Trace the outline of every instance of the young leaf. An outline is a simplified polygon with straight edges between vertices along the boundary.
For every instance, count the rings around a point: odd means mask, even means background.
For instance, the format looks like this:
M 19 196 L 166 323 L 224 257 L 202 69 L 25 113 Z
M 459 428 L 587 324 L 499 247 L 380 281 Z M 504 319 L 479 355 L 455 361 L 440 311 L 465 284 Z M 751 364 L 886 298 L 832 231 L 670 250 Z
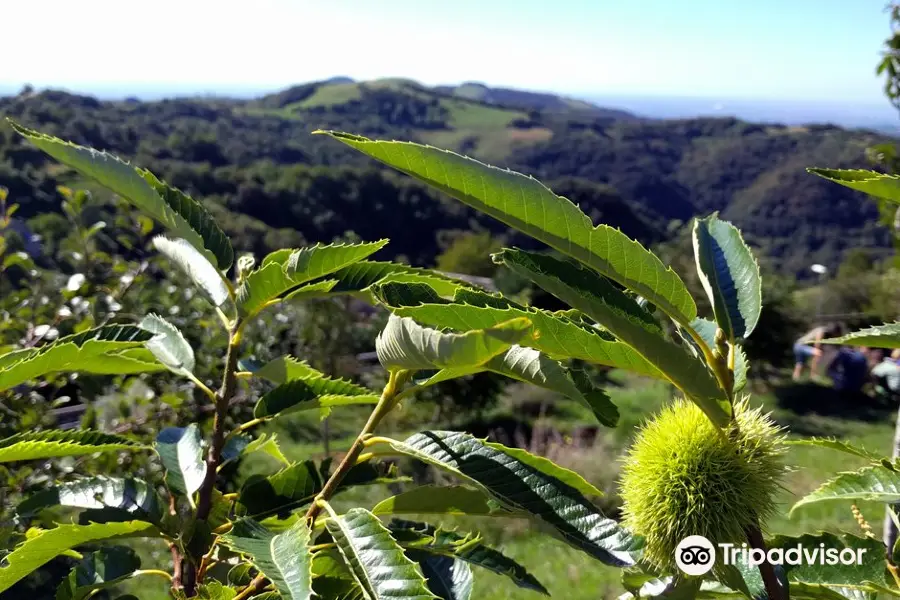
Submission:
M 177 427 L 171 427 L 164 429 L 156 436 L 156 449 L 166 470 L 166 483 L 172 491 L 186 495 L 191 503 L 193 494 L 199 489 L 206 475 L 207 465 L 204 459 L 201 434 L 198 427 L 194 423 L 185 428 Z
M 732 344 L 749 336 L 757 324 L 762 308 L 761 284 L 758 264 L 737 228 L 728 222 L 720 220 L 715 214 L 703 219 L 696 219 L 693 228 L 693 242 L 698 274 L 713 307 L 716 322 Z
M 118 478 L 103 476 L 95 476 L 77 480 L 73 482 L 56 483 L 53 487 L 37 492 L 19 504 L 16 510 L 18 515 L 31 515 L 44 508 L 54 506 L 62 506 L 89 509 L 100 509 L 111 508 L 121 512 L 124 518 L 119 520 L 141 520 L 159 525 L 164 515 L 162 502 L 154 489 L 143 480 L 131 478 Z
M 890 462 L 891 459 L 869 451 L 863 448 L 838 439 L 830 438 L 811 437 L 805 439 L 789 440 L 784 443 L 789 445 L 806 446 L 811 446 L 829 449 L 860 457 L 878 463 L 885 461 Z
M 825 483 L 796 503 L 791 509 L 791 514 L 800 507 L 809 504 L 827 501 L 836 501 L 853 502 L 857 500 L 891 503 L 900 502 L 900 473 L 884 466 L 879 465 L 861 468 L 857 471 L 841 473 Z
M 266 257 L 260 266 L 246 277 L 237 292 L 237 303 L 239 311 L 245 316 L 253 316 L 271 302 L 276 301 L 303 284 L 325 276 L 366 258 L 386 245 L 387 239 L 372 243 L 317 245 L 312 247 L 293 250 L 279 250 Z
M 446 486 L 424 485 L 385 499 L 373 507 L 372 513 L 376 515 L 397 514 L 429 514 L 467 516 L 497 516 L 524 517 L 525 514 L 509 512 L 482 491 L 462 486 Z
M 746 385 L 747 381 L 748 365 L 748 361 L 742 347 L 738 344 L 733 346 L 735 354 L 733 391 L 736 393 L 741 391 Z M 718 327 L 717 323 L 703 318 L 698 317 L 692 321 L 690 325 L 699 335 L 702 338 L 709 348 L 716 348 L 715 338 Z M 703 355 L 693 339 L 687 333 L 682 331 L 682 337 L 685 343 L 695 349 L 698 357 Z
M 299 520 L 289 529 L 276 535 L 251 519 L 242 519 L 235 522 L 232 531 L 221 538 L 222 542 L 233 550 L 247 556 L 251 563 L 274 584 L 276 589 L 284 600 L 309 600 L 312 596 L 312 555 L 309 548 L 311 534 L 305 520 Z
M 223 463 L 234 460 L 243 455 L 255 452 L 263 452 L 284 465 L 289 465 L 290 461 L 284 455 L 277 441 L 277 434 L 270 434 L 262 433 L 255 439 L 250 436 L 242 434 L 236 435 L 230 438 L 226 443 L 222 453 Z
M 134 549 L 122 546 L 111 546 L 88 553 L 75 565 L 57 589 L 55 599 L 60 600 L 85 600 L 91 596 L 98 590 L 111 587 L 133 575 L 136 570 L 140 568 L 141 562 Z
M 471 289 L 472 285 L 467 282 L 453 278 L 434 270 L 417 268 L 397 263 L 382 261 L 371 261 L 363 260 L 338 270 L 329 276 L 339 281 L 331 292 L 336 293 L 348 293 L 367 292 L 373 284 L 390 282 L 407 283 L 424 283 L 445 297 L 452 297 L 458 289 Z
M 615 427 L 618 421 L 619 413 L 607 394 L 600 389 L 594 387 L 587 377 L 578 372 L 570 371 L 560 363 L 545 356 L 540 352 L 531 348 L 514 345 L 503 354 L 493 358 L 484 365 L 487 370 L 555 392 L 579 402 L 590 409 L 600 423 L 609 427 Z
M 254 407 L 254 418 L 269 418 L 298 411 L 347 405 L 374 404 L 378 403 L 379 395 L 372 391 L 342 379 L 333 379 L 326 377 L 309 376 L 305 378 L 289 380 L 263 395 Z
M 212 580 L 205 584 L 201 584 L 198 588 L 198 597 L 202 600 L 233 600 L 237 594 L 236 590 L 225 586 L 220 582 Z M 254 600 L 281 600 L 281 596 L 276 592 L 271 592 L 274 596 L 270 596 L 270 591 L 254 596 Z M 267 599 L 263 597 L 268 596 L 270 597 Z
M 428 589 L 442 600 L 470 600 L 474 584 L 473 574 L 469 565 L 462 561 L 448 556 L 437 555 L 415 550 L 408 550 L 406 553 L 408 557 L 418 563 L 427 582 Z
M 531 307 L 524 307 L 508 300 L 482 292 L 460 288 L 452 301 L 441 298 L 431 285 L 390 282 L 373 286 L 373 294 L 395 314 L 402 317 L 410 317 L 423 324 L 434 327 L 447 327 L 460 331 L 468 331 L 490 327 L 514 318 L 525 317 L 532 323 L 532 333 L 527 345 L 555 359 L 572 358 L 629 370 L 636 373 L 658 378 L 665 378 L 660 372 L 629 346 L 617 340 L 607 332 L 573 320 L 563 315 Z
M 95 356 L 85 357 L 76 363 L 69 365 L 68 370 L 76 370 L 83 373 L 112 375 L 117 374 L 127 374 L 150 373 L 167 370 L 165 366 L 159 362 L 153 354 L 145 347 L 137 347 L 110 351 Z
M 845 345 L 852 345 L 888 349 L 895 349 L 900 348 L 900 321 L 895 323 L 885 324 L 861 330 L 836 338 L 822 339 L 821 343 Z
M 117 372 L 110 363 L 116 358 L 104 362 L 103 358 L 118 352 L 139 350 L 142 344 L 152 338 L 152 334 L 136 326 L 126 325 L 108 325 L 61 338 L 38 348 L 30 348 L 18 350 L 0 356 L 0 391 L 8 389 L 24 382 L 49 373 L 68 371 L 109 374 Z M 136 354 L 127 356 L 138 360 L 146 355 Z M 135 372 L 133 362 L 126 372 Z
M 73 430 L 65 431 L 49 430 L 37 432 L 25 432 L 0 440 L 0 463 L 79 455 L 122 450 L 135 451 L 149 449 L 146 445 L 122 436 L 87 430 Z
M 177 328 L 166 320 L 154 314 L 147 314 L 140 323 L 140 327 L 154 335 L 145 345 L 161 363 L 174 372 L 183 375 L 192 373 L 195 365 L 195 357 L 191 347 Z
M 506 266 L 518 274 L 529 279 L 564 302 L 584 313 L 605 327 L 620 340 L 629 345 L 660 371 L 702 409 L 717 426 L 723 426 L 730 421 L 731 407 L 713 375 L 703 362 L 689 353 L 687 349 L 668 340 L 658 322 L 645 310 L 607 280 L 576 264 L 544 255 L 517 250 L 506 249 L 494 255 L 495 261 Z
M 261 367 L 253 371 L 253 375 L 264 378 L 276 384 L 281 384 L 298 379 L 304 379 L 309 377 L 322 378 L 327 378 L 325 374 L 313 368 L 304 361 L 287 355 L 272 360 Z
M 509 508 L 527 513 L 551 526 L 564 541 L 605 563 L 616 566 L 634 565 L 643 542 L 623 529 L 613 520 L 607 518 L 577 490 L 559 478 L 569 478 L 571 473 L 547 461 L 541 462 L 531 459 L 526 464 L 497 444 L 489 444 L 464 433 L 441 431 L 427 431 L 414 435 L 402 442 L 391 441 L 390 446 L 396 451 L 448 471 L 471 482 Z
M 378 518 L 362 508 L 354 508 L 340 516 L 334 514 L 325 524 L 359 586 L 365 591 L 368 600 L 428 600 L 436 597 L 428 588 L 421 568 L 409 559 Z
M 495 549 L 488 547 L 480 541 L 480 536 L 471 535 L 463 536 L 455 532 L 439 529 L 427 524 L 394 519 L 388 528 L 403 547 L 410 549 L 416 549 L 424 552 L 452 557 L 509 578 L 520 588 L 532 590 L 549 596 L 549 592 L 537 579 L 522 566 Z
M 867 170 L 853 169 L 840 169 L 808 168 L 807 171 L 828 180 L 867 194 L 900 204 L 900 176 Z
M 156 236 L 153 240 L 154 247 L 182 269 L 196 286 L 201 289 L 216 307 L 221 306 L 229 299 L 229 291 L 223 276 L 208 259 L 186 240 L 180 238 L 171 240 L 163 236 Z
M 696 315 L 696 307 L 684 284 L 675 272 L 668 268 L 651 252 L 616 229 L 605 225 L 593 225 L 589 217 L 568 199 L 558 196 L 535 179 L 514 172 L 496 168 L 451 152 L 408 142 L 373 141 L 363 137 L 339 132 L 320 131 L 397 169 L 429 184 L 470 206 L 570 256 L 640 294 L 683 323 L 690 322 Z
M 104 186 L 125 199 L 172 231 L 178 237 L 184 238 L 195 247 L 199 249 L 223 271 L 228 269 L 233 261 L 233 251 L 228 239 L 202 205 L 182 192 L 165 184 L 148 171 L 136 168 L 112 155 L 89 148 L 76 145 L 22 126 L 10 121 L 13 128 L 39 148 L 51 156 Z
M 818 584 L 834 588 L 841 587 L 865 591 L 869 583 L 880 585 L 887 584 L 885 564 L 885 549 L 880 540 L 867 537 L 859 537 L 846 533 L 806 534 L 798 537 L 776 536 L 767 542 L 767 548 L 793 549 L 800 545 L 807 553 L 817 550 L 821 552 L 850 550 L 857 556 L 862 556 L 862 564 L 843 564 L 839 561 L 834 565 L 828 564 L 829 561 L 813 560 L 801 560 L 799 565 L 785 564 L 784 568 L 789 582 L 792 596 L 794 583 Z
M 388 370 L 412 370 L 442 368 L 454 368 L 480 366 L 509 349 L 514 344 L 527 336 L 531 327 L 530 322 L 523 318 L 513 319 L 495 326 L 462 334 L 444 333 L 418 325 L 411 319 L 391 315 L 385 328 L 376 338 L 376 352 L 383 367 Z
M 11 586 L 55 557 L 79 545 L 129 537 L 155 537 L 160 534 L 152 524 L 140 521 L 129 521 L 120 523 L 110 523 L 83 525 L 60 525 L 50 530 L 42 531 L 36 536 L 28 539 L 17 547 L 9 554 L 5 556 L 5 566 L 0 566 L 0 592 L 7 590 Z

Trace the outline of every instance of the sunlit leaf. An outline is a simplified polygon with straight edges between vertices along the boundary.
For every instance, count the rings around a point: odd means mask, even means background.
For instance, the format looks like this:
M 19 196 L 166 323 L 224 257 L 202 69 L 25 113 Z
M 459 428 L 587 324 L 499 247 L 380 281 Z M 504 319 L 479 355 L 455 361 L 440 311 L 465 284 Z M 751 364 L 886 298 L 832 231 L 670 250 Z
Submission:
M 335 515 L 325 524 L 358 584 L 365 592 L 368 600 L 428 600 L 436 597 L 428 588 L 421 568 L 409 559 L 378 518 L 362 508 L 353 508 L 343 515 Z
M 469 367 L 482 365 L 494 357 L 499 355 L 529 334 L 530 322 L 523 318 L 514 319 L 485 329 L 471 331 L 461 334 L 445 333 L 419 325 L 409 318 L 402 318 L 392 315 L 387 324 L 376 340 L 376 350 L 382 366 L 388 370 L 404 369 L 408 370 Z
M 289 529 L 276 535 L 249 518 L 236 521 L 230 533 L 222 537 L 222 542 L 233 550 L 246 555 L 253 565 L 273 583 L 283 600 L 309 600 L 312 595 L 312 574 L 311 570 L 312 556 L 309 546 L 311 533 L 305 521 L 301 519 Z
M 182 269 L 196 286 L 203 291 L 215 306 L 221 306 L 229 299 L 229 291 L 223 276 L 207 258 L 186 240 L 180 238 L 172 240 L 162 236 L 156 236 L 153 240 L 154 247 Z
M 690 353 L 686 347 L 670 341 L 654 317 L 606 279 L 574 263 L 549 256 L 517 250 L 506 249 L 494 256 L 496 262 L 503 264 L 604 326 L 619 339 L 630 346 L 657 368 L 703 410 L 716 425 L 723 426 L 730 421 L 731 407 L 715 378 L 704 362 Z
M 720 220 L 715 214 L 703 219 L 696 219 L 693 228 L 693 242 L 698 274 L 712 305 L 716 322 L 731 343 L 748 337 L 756 326 L 762 309 L 762 289 L 758 264 L 738 229 L 728 222 Z
M 451 152 L 409 142 L 375 141 L 347 133 L 320 131 L 368 155 L 429 184 L 474 208 L 574 258 L 636 292 L 686 324 L 696 316 L 696 306 L 681 279 L 652 253 L 617 229 L 606 225 L 593 225 L 590 219 L 572 202 L 555 194 L 535 179 L 515 172 L 496 168 Z
M 266 257 L 260 266 L 246 277 L 237 292 L 237 303 L 240 313 L 246 316 L 254 315 L 267 305 L 278 300 L 302 285 L 315 279 L 323 277 L 366 258 L 386 245 L 387 239 L 372 243 L 319 245 L 295 250 L 279 250 Z
M 374 293 L 395 314 L 402 317 L 410 317 L 423 324 L 434 327 L 447 327 L 462 332 L 491 327 L 518 317 L 526 317 L 532 324 L 532 334 L 528 341 L 529 346 L 555 359 L 574 358 L 598 364 L 621 368 L 660 379 L 664 376 L 642 356 L 607 332 L 573 320 L 561 314 L 519 305 L 509 300 L 478 291 L 462 288 L 457 291 L 452 301 L 437 296 L 439 291 L 430 285 L 390 283 L 373 286 Z
M 189 498 L 199 489 L 206 475 L 207 465 L 203 455 L 203 443 L 199 429 L 194 423 L 185 428 L 177 427 L 171 427 L 164 429 L 156 436 L 156 449 L 166 470 L 166 481 L 170 489 L 185 495 Z
M 141 562 L 135 551 L 130 548 L 122 546 L 111 546 L 88 553 L 75 565 L 57 589 L 55 599 L 60 600 L 84 600 L 94 594 L 96 590 L 111 587 L 133 575 L 136 570 L 140 568 Z
M 108 364 L 99 358 L 127 350 L 138 350 L 142 345 L 153 337 L 152 333 L 132 325 L 108 325 L 61 338 L 38 348 L 30 348 L 18 350 L 0 356 L 0 391 L 8 389 L 26 381 L 51 373 L 64 371 L 114 373 L 112 360 Z M 132 362 L 124 372 L 134 372 L 135 365 Z M 147 370 L 156 370 L 155 366 Z M 137 354 L 135 360 L 141 357 Z
M 152 486 L 140 479 L 111 477 L 101 475 L 81 479 L 71 482 L 58 483 L 51 487 L 35 493 L 19 504 L 15 512 L 20 515 L 30 515 L 46 507 L 61 506 L 89 509 L 115 509 L 128 517 L 120 520 L 140 520 L 159 524 L 163 517 L 163 505 L 158 495 Z
M 801 499 L 791 509 L 791 514 L 800 507 L 815 503 L 830 501 L 842 501 L 848 503 L 852 503 L 858 500 L 863 501 L 875 501 L 889 503 L 900 502 L 900 473 L 881 465 L 865 467 L 854 472 L 841 473 Z
M 126 437 L 88 430 L 73 430 L 63 431 L 50 430 L 37 432 L 25 432 L 0 440 L 0 463 L 16 461 L 42 459 L 66 456 L 72 456 L 121 450 L 136 451 L 150 448 L 149 447 Z
M 62 553 L 83 544 L 133 537 L 155 537 L 160 534 L 152 524 L 140 521 L 81 525 L 60 525 L 50 530 L 42 531 L 36 536 L 28 539 L 17 547 L 9 554 L 5 556 L 5 566 L 0 566 L 0 592 L 4 591 L 27 575 Z
M 490 445 L 465 433 L 442 431 L 427 431 L 414 435 L 402 442 L 391 441 L 390 446 L 396 451 L 448 471 L 474 484 L 510 509 L 525 512 L 548 525 L 566 542 L 605 563 L 617 566 L 633 565 L 642 546 L 642 542 L 620 527 L 614 520 L 607 518 L 577 490 L 553 475 L 536 467 L 534 462 L 526 464 L 497 445 Z
M 836 338 L 823 339 L 820 343 L 832 344 L 862 346 L 889 349 L 895 349 L 900 348 L 900 322 L 897 322 L 864 329 Z
M 233 262 L 233 250 L 227 237 L 216 224 L 209 212 L 199 203 L 180 191 L 160 181 L 150 172 L 133 166 L 110 154 L 74 144 L 27 128 L 10 121 L 13 128 L 46 153 L 83 174 L 95 180 L 145 212 L 179 237 L 184 238 L 192 245 L 203 252 L 220 270 L 227 270 Z
M 194 370 L 195 360 L 193 350 L 181 333 L 176 327 L 158 315 L 149 314 L 140 321 L 140 328 L 153 334 L 152 338 L 145 343 L 146 346 L 160 362 L 175 373 L 188 374 Z

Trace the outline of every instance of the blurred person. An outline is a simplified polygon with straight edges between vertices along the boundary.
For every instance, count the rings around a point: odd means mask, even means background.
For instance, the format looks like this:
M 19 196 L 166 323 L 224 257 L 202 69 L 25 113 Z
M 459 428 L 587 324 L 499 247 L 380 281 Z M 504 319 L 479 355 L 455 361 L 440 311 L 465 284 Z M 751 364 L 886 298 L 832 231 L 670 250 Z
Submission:
M 800 380 L 805 365 L 809 361 L 809 373 L 812 378 L 815 374 L 823 353 L 820 344 L 823 339 L 842 335 L 843 329 L 838 323 L 829 323 L 812 329 L 795 341 L 793 348 L 795 359 L 795 365 L 792 376 L 794 381 Z

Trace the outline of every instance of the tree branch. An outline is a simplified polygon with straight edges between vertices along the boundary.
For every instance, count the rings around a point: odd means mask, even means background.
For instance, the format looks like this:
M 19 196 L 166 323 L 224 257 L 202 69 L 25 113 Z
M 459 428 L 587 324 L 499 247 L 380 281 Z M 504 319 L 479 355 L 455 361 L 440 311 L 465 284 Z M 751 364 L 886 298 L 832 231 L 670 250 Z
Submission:
M 774 566 L 764 559 L 758 567 L 762 577 L 765 589 L 769 600 L 787 600 L 786 591 L 775 573 Z M 767 550 L 761 530 L 757 524 L 745 530 L 748 542 L 751 548 L 759 549 L 765 554 Z

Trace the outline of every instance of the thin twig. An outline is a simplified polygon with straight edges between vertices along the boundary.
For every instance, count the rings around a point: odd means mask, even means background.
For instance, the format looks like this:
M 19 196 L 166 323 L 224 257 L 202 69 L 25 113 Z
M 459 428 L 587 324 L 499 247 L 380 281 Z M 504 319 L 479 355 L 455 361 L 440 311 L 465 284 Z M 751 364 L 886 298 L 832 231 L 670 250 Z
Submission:
M 366 446 L 366 442 L 380 422 L 396 405 L 400 387 L 406 380 L 408 373 L 403 371 L 391 372 L 378 403 L 371 414 L 367 422 L 337 468 L 332 474 L 312 503 L 305 516 L 308 523 L 313 526 L 316 518 L 327 503 L 337 490 L 341 482 L 349 471 L 356 463 Z M 266 579 L 264 575 L 259 574 L 252 580 L 250 584 L 238 593 L 233 600 L 244 600 L 264 587 Z

